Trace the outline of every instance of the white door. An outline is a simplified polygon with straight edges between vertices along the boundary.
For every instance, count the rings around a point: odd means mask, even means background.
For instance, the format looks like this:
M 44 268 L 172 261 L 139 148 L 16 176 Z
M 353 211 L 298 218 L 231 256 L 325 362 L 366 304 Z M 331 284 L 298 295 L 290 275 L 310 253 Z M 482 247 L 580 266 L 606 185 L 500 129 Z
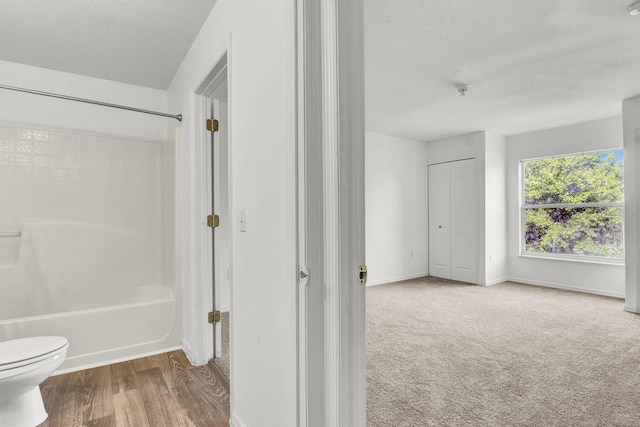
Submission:
M 476 227 L 477 221 L 477 212 L 475 192 L 475 158 L 439 164 L 429 166 L 429 272 L 431 276 L 467 282 L 476 283 L 477 273 Z
M 429 274 L 436 277 L 446 278 L 450 278 L 451 273 L 450 262 L 450 213 L 451 209 L 450 202 L 450 164 L 448 163 L 429 165 Z

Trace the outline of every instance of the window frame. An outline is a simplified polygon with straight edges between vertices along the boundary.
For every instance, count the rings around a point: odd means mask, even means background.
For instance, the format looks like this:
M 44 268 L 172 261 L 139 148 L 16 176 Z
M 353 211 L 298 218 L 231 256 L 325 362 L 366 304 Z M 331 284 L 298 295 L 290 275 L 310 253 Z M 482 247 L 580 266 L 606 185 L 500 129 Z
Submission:
M 530 158 L 526 159 L 520 159 L 518 167 L 519 185 L 519 256 L 521 257 L 568 261 L 597 264 L 624 265 L 626 256 L 625 251 L 625 226 L 624 181 L 622 182 L 623 188 L 623 200 L 619 202 L 565 203 L 558 203 L 527 205 L 525 202 L 525 163 L 531 161 L 575 156 L 616 151 L 622 151 L 623 155 L 623 166 L 624 164 L 624 152 L 623 148 L 610 148 L 604 149 Z M 568 254 L 540 252 L 527 251 L 524 233 L 526 226 L 526 209 L 583 208 L 592 208 L 594 207 L 598 208 L 619 207 L 621 210 L 622 232 L 622 258 L 614 258 L 601 256 Z

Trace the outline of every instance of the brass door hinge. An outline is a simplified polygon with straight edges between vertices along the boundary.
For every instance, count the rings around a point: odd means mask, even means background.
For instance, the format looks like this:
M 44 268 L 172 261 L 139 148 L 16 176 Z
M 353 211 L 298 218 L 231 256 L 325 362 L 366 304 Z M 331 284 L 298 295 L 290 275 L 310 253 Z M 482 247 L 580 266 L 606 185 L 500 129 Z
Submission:
M 214 119 L 207 119 L 206 122 L 206 127 L 208 131 L 214 132 L 218 131 L 219 127 L 219 123 L 218 120 Z
M 359 280 L 360 284 L 365 285 L 366 285 L 367 281 L 367 267 L 365 266 L 360 266 L 359 269 Z
M 217 311 L 208 312 L 208 323 L 210 323 L 214 324 L 220 322 L 220 315 L 221 317 L 220 311 L 215 310 Z
M 214 228 L 219 226 L 220 222 L 219 216 L 217 215 L 208 215 L 207 218 L 207 226 Z

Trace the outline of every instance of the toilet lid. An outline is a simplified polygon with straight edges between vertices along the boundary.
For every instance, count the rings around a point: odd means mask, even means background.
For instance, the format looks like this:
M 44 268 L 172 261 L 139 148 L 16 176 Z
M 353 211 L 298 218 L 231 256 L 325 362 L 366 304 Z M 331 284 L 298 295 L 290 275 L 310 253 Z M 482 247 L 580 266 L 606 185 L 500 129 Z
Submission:
M 41 337 L 33 337 L 0 342 L 0 371 L 16 368 L 30 363 L 34 363 L 47 357 L 51 354 L 68 346 L 68 342 L 66 338 L 57 336 L 43 336 Z

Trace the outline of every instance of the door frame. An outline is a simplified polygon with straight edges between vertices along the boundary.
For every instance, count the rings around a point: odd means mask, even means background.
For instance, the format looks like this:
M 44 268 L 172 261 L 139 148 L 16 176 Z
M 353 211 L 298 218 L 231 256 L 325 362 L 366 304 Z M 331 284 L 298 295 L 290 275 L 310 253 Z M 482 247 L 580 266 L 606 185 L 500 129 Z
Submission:
M 219 83 L 222 73 L 226 77 L 228 93 L 227 112 L 227 143 L 230 148 L 233 140 L 232 111 L 233 96 L 231 67 L 232 59 L 232 39 L 230 33 L 227 39 L 215 50 L 213 66 L 192 93 L 193 118 L 190 124 L 194 142 L 192 164 L 196 165 L 194 172 L 196 185 L 190 199 L 194 200 L 194 210 L 200 216 L 197 221 L 198 231 L 195 235 L 194 247 L 195 251 L 191 258 L 194 265 L 190 266 L 196 273 L 200 285 L 194 289 L 198 295 L 191 300 L 197 301 L 197 306 L 187 308 L 192 311 L 191 317 L 196 328 L 196 339 L 193 347 L 188 349 L 194 364 L 205 364 L 214 357 L 214 325 L 206 322 L 208 313 L 213 309 L 214 293 L 214 272 L 213 233 L 206 223 L 206 217 L 211 214 L 212 198 L 212 193 L 211 134 L 205 129 L 205 122 L 210 115 L 213 91 Z M 228 203 L 231 208 L 233 201 L 232 149 L 229 149 L 227 155 L 227 171 Z M 229 268 L 230 306 L 233 306 L 233 240 L 229 229 Z M 234 384 L 233 335 L 233 322 L 230 321 L 229 328 L 230 384 Z M 230 391 L 231 403 L 233 407 L 235 389 L 231 386 Z M 233 224 L 228 216 L 229 225 Z
M 210 214 L 219 215 L 220 221 L 220 227 L 212 229 L 212 271 L 213 291 L 212 306 L 213 310 L 222 312 L 221 295 L 222 279 L 223 275 L 221 261 L 223 252 L 229 252 L 230 228 L 231 216 L 230 212 L 229 199 L 230 190 L 228 173 L 222 173 L 228 171 L 228 158 L 229 150 L 228 137 L 225 143 L 226 156 L 222 158 L 221 154 L 222 148 L 220 138 L 220 133 L 224 128 L 227 133 L 229 129 L 227 120 L 221 120 L 220 100 L 214 93 L 223 85 L 227 86 L 227 70 L 225 65 L 216 76 L 205 96 L 209 98 L 206 116 L 220 121 L 221 130 L 210 133 L 211 142 L 207 147 L 208 152 L 207 157 L 210 161 L 207 170 L 207 184 L 211 186 L 206 190 L 211 199 L 206 203 L 211 207 Z M 221 330 L 222 322 L 213 323 L 214 358 L 221 358 Z M 223 226 L 227 236 L 226 242 L 222 241 L 220 234 L 223 232 Z M 224 205 L 222 201 L 222 194 L 224 190 L 227 197 Z M 228 243 L 222 248 L 221 243 Z M 226 111 L 224 117 L 228 114 L 228 107 Z M 226 307 L 229 312 L 230 307 Z
M 364 198 L 364 0 L 296 0 L 297 33 L 297 81 L 298 187 L 299 259 L 302 269 L 309 272 L 308 284 L 299 281 L 299 388 L 299 426 L 344 426 L 363 427 L 366 423 L 365 288 L 359 281 L 359 267 L 365 265 Z
M 290 3 L 291 21 L 291 41 L 297 56 L 290 63 L 291 74 L 285 76 L 296 81 L 294 99 L 289 112 L 296 130 L 292 134 L 297 152 L 294 158 L 297 188 L 291 196 L 298 210 L 295 215 L 295 238 L 298 243 L 296 258 L 309 254 L 308 247 L 320 248 L 316 259 L 327 280 L 319 285 L 327 291 L 327 298 L 306 299 L 304 285 L 296 282 L 295 292 L 299 293 L 297 346 L 298 362 L 298 425 L 337 427 L 343 425 L 362 427 L 366 426 L 365 331 L 365 288 L 359 282 L 359 267 L 364 264 L 364 0 L 321 0 L 320 10 L 304 13 L 316 0 L 295 0 Z M 205 319 L 212 299 L 211 275 L 207 271 L 205 259 L 212 249 L 205 239 L 207 210 L 206 197 L 206 145 L 207 139 L 203 124 L 206 113 L 207 98 L 202 95 L 214 69 L 214 65 L 199 85 L 191 90 L 192 119 L 189 124 L 194 145 L 189 152 L 188 164 L 193 165 L 193 170 L 185 171 L 195 183 L 185 198 L 202 217 L 193 223 L 194 241 L 184 249 L 185 270 L 194 272 L 193 280 L 202 283 L 188 299 L 194 303 L 184 317 L 193 329 L 193 348 L 188 350 L 194 363 L 205 363 L 213 355 L 212 332 Z M 211 52 L 216 64 L 226 55 L 228 71 L 229 103 L 229 145 L 233 147 L 233 54 L 231 34 L 228 39 Z M 306 215 L 305 202 L 307 195 L 322 200 L 323 231 L 319 241 L 310 240 L 310 224 L 298 221 Z M 318 383 L 310 383 L 314 367 L 309 364 L 306 350 L 312 340 L 321 351 L 319 363 L 326 375 L 313 377 Z M 314 335 L 305 323 L 306 310 L 309 306 L 323 312 L 322 334 Z M 233 413 L 236 389 L 234 385 L 234 322 L 230 322 L 231 408 Z M 322 146 L 322 155 L 319 159 L 310 157 L 304 147 L 311 134 Z M 234 267 L 233 236 L 230 240 L 230 258 L 231 306 L 233 310 Z M 322 183 L 321 194 L 308 193 L 306 183 L 310 176 Z M 234 207 L 233 182 L 233 149 L 229 153 L 230 206 Z M 304 54 L 315 49 L 322 54 L 318 62 L 309 63 Z M 322 118 L 319 127 L 307 127 L 310 113 Z M 320 406 L 320 418 L 308 419 L 308 408 Z M 311 387 L 322 394 L 322 399 L 308 399 Z M 310 37 L 306 31 L 311 28 L 319 29 L 319 37 Z M 299 278 L 299 271 L 292 269 L 291 274 Z M 317 168 L 305 167 L 308 160 Z

